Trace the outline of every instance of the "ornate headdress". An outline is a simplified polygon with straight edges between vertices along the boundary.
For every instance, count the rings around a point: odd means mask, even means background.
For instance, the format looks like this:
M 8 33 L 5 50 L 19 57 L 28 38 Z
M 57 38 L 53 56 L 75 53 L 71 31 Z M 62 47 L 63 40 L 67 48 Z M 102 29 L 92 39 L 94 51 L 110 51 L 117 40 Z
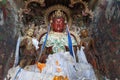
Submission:
M 64 14 L 63 13 L 59 8 L 56 12 L 55 10 L 54 17 L 60 17 Z
M 66 7 L 62 5 L 57 5 L 53 6 L 47 9 L 44 16 L 46 25 L 48 25 L 52 19 L 52 18 L 56 18 L 55 17 L 57 18 L 62 17 L 65 19 L 65 23 L 68 22 L 68 25 L 71 26 L 72 21 L 71 14 L 70 10 Z
M 27 35 L 32 34 L 34 33 L 35 25 L 33 24 L 29 26 L 27 30 L 26 28 L 25 34 Z
M 66 21 L 64 22 L 67 23 L 67 19 L 64 13 L 61 9 L 59 9 L 55 11 L 52 15 L 50 19 L 50 24 L 54 18 L 62 18 Z

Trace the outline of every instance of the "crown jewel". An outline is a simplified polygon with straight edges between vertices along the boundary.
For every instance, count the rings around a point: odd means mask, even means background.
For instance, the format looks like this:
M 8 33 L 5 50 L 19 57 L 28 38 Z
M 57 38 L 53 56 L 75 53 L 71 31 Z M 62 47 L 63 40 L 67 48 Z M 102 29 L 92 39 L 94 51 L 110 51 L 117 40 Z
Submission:
M 62 17 L 63 13 L 59 8 L 57 11 L 55 11 L 54 17 Z

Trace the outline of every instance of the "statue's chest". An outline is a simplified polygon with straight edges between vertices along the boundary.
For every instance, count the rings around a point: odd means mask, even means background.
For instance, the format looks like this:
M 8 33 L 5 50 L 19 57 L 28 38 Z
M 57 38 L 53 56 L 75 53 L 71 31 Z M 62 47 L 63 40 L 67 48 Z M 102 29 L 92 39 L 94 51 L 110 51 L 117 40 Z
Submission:
M 65 45 L 66 46 L 68 46 L 68 39 L 67 35 L 56 35 L 50 34 L 47 39 L 46 45 L 44 46 L 49 47 L 53 46 L 52 47 L 52 51 L 56 53 L 57 52 L 66 51 Z M 74 45 L 77 45 L 77 43 L 73 37 L 71 37 L 72 41 L 73 46 Z M 45 39 L 45 36 L 43 36 L 40 42 L 41 44 L 44 43 Z
M 91 43 L 91 39 L 89 37 L 87 38 L 82 39 L 83 43 L 83 45 L 87 48 L 89 48 Z

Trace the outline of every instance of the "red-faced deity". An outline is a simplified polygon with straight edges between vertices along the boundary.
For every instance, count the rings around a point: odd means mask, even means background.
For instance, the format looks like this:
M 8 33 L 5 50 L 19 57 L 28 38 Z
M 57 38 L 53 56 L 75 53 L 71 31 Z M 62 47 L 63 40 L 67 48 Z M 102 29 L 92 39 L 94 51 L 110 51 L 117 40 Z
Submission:
M 51 25 L 53 30 L 53 31 L 58 32 L 63 32 L 65 28 L 65 22 L 64 18 L 60 17 L 58 18 L 53 18 Z

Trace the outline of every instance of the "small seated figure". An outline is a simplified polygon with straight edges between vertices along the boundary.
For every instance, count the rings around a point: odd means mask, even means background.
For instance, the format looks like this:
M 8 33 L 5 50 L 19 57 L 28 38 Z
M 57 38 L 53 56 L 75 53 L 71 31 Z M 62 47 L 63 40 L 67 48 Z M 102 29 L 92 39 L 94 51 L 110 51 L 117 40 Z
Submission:
M 24 37 L 23 35 L 22 40 L 20 44 L 20 63 L 19 63 L 21 67 L 26 67 L 24 66 L 29 65 L 34 64 L 37 56 L 37 49 L 39 48 L 37 44 L 38 44 L 37 39 L 33 38 L 34 32 L 34 27 L 29 28 L 27 31 L 26 30 Z
M 81 32 L 81 40 L 80 45 L 85 47 L 84 51 L 85 51 L 86 56 L 89 63 L 92 64 L 92 65 L 94 69 L 98 69 L 97 62 L 96 63 L 97 58 L 96 60 L 97 52 L 98 51 L 96 51 L 93 38 L 88 36 L 88 30 L 86 29 L 82 29 Z

